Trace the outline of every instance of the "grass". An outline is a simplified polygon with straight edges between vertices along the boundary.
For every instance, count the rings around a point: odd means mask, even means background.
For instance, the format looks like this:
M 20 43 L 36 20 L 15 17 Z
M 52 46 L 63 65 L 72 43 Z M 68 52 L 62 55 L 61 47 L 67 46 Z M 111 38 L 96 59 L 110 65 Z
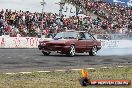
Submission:
M 64 72 L 54 72 L 44 73 L 40 73 L 34 72 L 30 74 L 19 74 L 21 73 L 15 74 L 9 74 L 11 75 L 3 74 L 1 72 L 0 77 L 0 88 L 83 88 L 79 83 L 78 79 L 81 77 L 81 71 L 68 71 Z M 132 80 L 132 67 L 124 67 L 122 68 L 111 68 L 107 69 L 103 68 L 98 68 L 94 70 L 95 69 L 88 70 L 90 78 L 93 79 L 127 79 Z M 94 86 L 89 86 L 85 88 L 88 88 L 120 88 L 132 88 L 131 84 L 130 86 L 98 86 L 100 87 Z

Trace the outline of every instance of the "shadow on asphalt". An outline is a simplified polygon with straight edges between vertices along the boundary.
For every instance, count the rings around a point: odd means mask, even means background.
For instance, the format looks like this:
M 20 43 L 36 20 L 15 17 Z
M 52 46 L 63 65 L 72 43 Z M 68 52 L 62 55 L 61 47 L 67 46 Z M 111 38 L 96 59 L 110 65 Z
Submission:
M 70 57 L 72 56 L 68 56 L 64 54 L 51 54 L 48 56 L 45 57 Z M 85 56 L 91 57 L 95 57 L 93 56 L 86 55 L 84 54 L 85 55 L 79 54 L 76 55 L 72 57 L 87 57 Z M 45 56 L 46 55 L 40 54 L 37 55 L 41 56 Z

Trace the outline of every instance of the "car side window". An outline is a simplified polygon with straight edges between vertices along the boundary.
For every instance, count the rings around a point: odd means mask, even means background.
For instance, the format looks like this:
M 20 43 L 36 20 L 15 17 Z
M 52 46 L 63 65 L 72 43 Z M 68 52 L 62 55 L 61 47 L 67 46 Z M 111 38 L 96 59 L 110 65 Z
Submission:
M 87 40 L 93 40 L 92 36 L 88 33 L 85 33 L 85 36 Z
M 84 40 L 85 38 L 86 40 L 85 36 L 86 35 L 82 32 L 79 33 L 79 38 Z

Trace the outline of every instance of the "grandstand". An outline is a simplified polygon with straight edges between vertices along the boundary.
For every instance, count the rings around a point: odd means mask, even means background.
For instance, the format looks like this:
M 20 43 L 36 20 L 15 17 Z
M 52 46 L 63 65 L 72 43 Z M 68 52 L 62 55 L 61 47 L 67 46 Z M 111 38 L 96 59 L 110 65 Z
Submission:
M 5 10 L 0 11 L 0 35 L 6 35 L 10 34 L 11 37 L 15 37 L 19 35 L 20 36 L 25 37 L 29 36 L 30 37 L 36 37 L 50 33 L 55 33 L 61 31 L 65 30 L 63 29 L 81 30 L 91 32 L 95 34 L 121 34 L 132 35 L 132 10 L 130 7 L 122 6 L 117 4 L 113 4 L 104 2 L 104 0 L 62 0 L 62 3 L 67 3 L 73 5 L 75 8 L 76 6 L 76 15 L 65 18 L 65 15 L 61 14 L 60 16 L 59 14 L 47 13 L 41 14 L 43 13 L 32 13 L 28 11 L 26 12 L 19 10 L 21 11 L 17 11 Z M 77 15 L 79 14 L 81 14 L 77 12 L 81 9 L 83 13 L 83 14 L 87 15 L 85 17 L 79 16 Z M 62 7 L 64 6 L 63 4 Z

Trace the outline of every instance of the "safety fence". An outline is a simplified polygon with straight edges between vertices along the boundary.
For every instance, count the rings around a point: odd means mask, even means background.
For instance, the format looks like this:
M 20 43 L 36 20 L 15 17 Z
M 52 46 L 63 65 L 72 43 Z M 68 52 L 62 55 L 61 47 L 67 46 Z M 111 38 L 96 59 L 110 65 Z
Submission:
M 13 37 L 5 36 L 1 36 L 0 39 L 0 48 L 37 48 L 40 40 L 41 39 L 43 38 L 33 37 Z M 102 48 L 132 48 L 132 38 L 131 40 L 129 36 L 129 39 L 127 39 L 123 37 L 122 38 L 119 36 L 117 36 L 121 39 L 116 38 L 118 39 L 107 39 L 107 37 L 105 37 L 106 39 L 101 38 L 97 37 L 98 40 L 101 41 Z M 49 40 L 53 38 L 45 38 L 44 36 L 44 38 Z
M 39 43 L 40 38 L 32 37 L 9 37 L 3 36 L 5 37 L 0 37 L 0 48 L 37 48 L 37 47 Z
M 127 35 L 129 34 L 98 34 L 100 35 L 95 35 L 96 39 L 101 41 L 101 44 L 102 48 L 132 48 L 132 35 L 131 34 Z

